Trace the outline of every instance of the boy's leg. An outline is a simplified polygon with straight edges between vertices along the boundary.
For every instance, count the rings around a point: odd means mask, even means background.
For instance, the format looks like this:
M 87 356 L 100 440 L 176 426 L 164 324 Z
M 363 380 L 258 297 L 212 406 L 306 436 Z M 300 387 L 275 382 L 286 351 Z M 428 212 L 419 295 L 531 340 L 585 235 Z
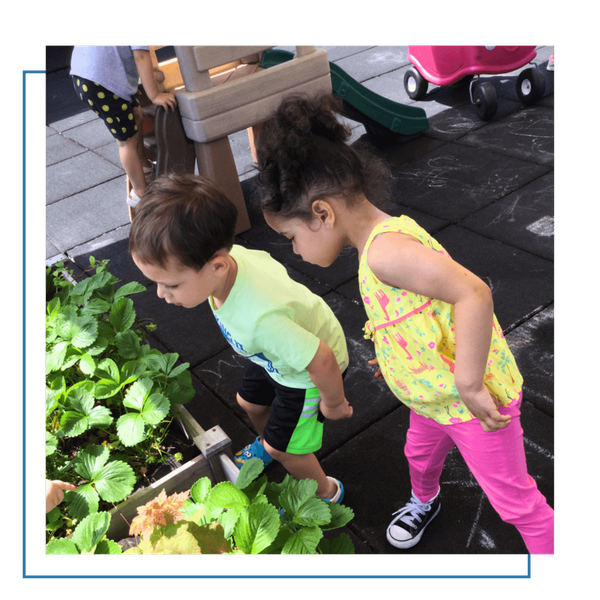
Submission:
M 293 454 L 277 450 L 271 446 L 265 441 L 264 446 L 272 457 L 283 465 L 287 472 L 299 481 L 303 479 L 312 479 L 316 481 L 318 485 L 316 494 L 323 499 L 330 499 L 334 497 L 338 489 L 336 483 L 327 477 L 314 453 L 304 454 Z
M 247 413 L 250 420 L 254 426 L 258 434 L 262 438 L 266 424 L 270 414 L 271 407 L 262 405 L 253 404 L 243 399 L 238 392 L 237 397 L 237 401 L 241 408 Z

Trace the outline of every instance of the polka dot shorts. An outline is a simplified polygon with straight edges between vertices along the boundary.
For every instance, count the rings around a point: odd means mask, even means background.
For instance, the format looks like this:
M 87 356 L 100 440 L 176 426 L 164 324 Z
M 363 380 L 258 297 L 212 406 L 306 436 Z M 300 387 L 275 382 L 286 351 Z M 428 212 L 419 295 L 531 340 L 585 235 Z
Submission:
M 83 103 L 101 117 L 112 134 L 114 138 L 120 141 L 125 141 L 133 137 L 138 130 L 133 110 L 139 103 L 135 96 L 131 101 L 121 98 L 100 85 L 78 76 L 73 75 L 72 79 L 76 91 Z

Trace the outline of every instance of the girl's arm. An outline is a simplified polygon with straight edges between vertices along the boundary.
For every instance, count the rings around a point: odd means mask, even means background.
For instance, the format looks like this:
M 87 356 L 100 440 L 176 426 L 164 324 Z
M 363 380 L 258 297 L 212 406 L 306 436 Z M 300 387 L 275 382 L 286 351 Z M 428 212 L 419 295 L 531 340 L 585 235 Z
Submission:
M 313 359 L 306 368 L 313 383 L 319 390 L 321 394 L 320 410 L 327 419 L 334 420 L 351 417 L 353 413 L 353 409 L 349 404 L 345 397 L 342 376 L 337 360 L 331 348 L 321 341 Z
M 134 58 L 143 87 L 148 97 L 153 104 L 162 106 L 168 111 L 176 106 L 176 99 L 173 94 L 166 92 L 159 92 L 149 51 L 143 50 L 133 50 Z
M 462 400 L 470 411 L 480 421 L 484 431 L 494 431 L 508 425 L 511 417 L 498 413 L 499 402 L 490 395 L 484 384 L 484 375 L 490 348 L 493 323 L 493 304 L 491 290 L 481 279 L 451 259 L 423 245 L 412 237 L 402 234 L 389 233 L 376 238 L 369 251 L 368 260 L 370 268 L 383 283 L 447 302 L 454 305 L 454 318 L 456 337 L 455 383 Z

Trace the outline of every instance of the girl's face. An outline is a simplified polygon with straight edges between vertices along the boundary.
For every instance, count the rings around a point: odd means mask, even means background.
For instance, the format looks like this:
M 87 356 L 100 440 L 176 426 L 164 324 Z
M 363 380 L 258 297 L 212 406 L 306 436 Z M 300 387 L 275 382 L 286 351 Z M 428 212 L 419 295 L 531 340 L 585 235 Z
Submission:
M 339 255 L 343 248 L 329 223 L 316 217 L 309 223 L 298 218 L 285 219 L 274 213 L 264 213 L 265 219 L 268 225 L 276 232 L 291 240 L 294 253 L 299 254 L 304 261 L 324 267 L 330 266 Z

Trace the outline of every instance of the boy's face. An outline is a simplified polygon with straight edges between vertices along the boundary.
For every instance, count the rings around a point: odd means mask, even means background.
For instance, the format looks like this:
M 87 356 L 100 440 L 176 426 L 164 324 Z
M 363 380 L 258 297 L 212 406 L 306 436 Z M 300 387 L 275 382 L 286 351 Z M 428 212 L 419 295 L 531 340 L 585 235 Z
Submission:
M 210 268 L 210 262 L 205 265 L 199 272 L 183 265 L 171 257 L 167 264 L 167 268 L 141 262 L 133 252 L 132 257 L 135 264 L 145 276 L 157 284 L 157 295 L 168 303 L 187 308 L 193 308 L 204 302 L 214 293 L 217 282 L 213 275 L 214 270 Z

